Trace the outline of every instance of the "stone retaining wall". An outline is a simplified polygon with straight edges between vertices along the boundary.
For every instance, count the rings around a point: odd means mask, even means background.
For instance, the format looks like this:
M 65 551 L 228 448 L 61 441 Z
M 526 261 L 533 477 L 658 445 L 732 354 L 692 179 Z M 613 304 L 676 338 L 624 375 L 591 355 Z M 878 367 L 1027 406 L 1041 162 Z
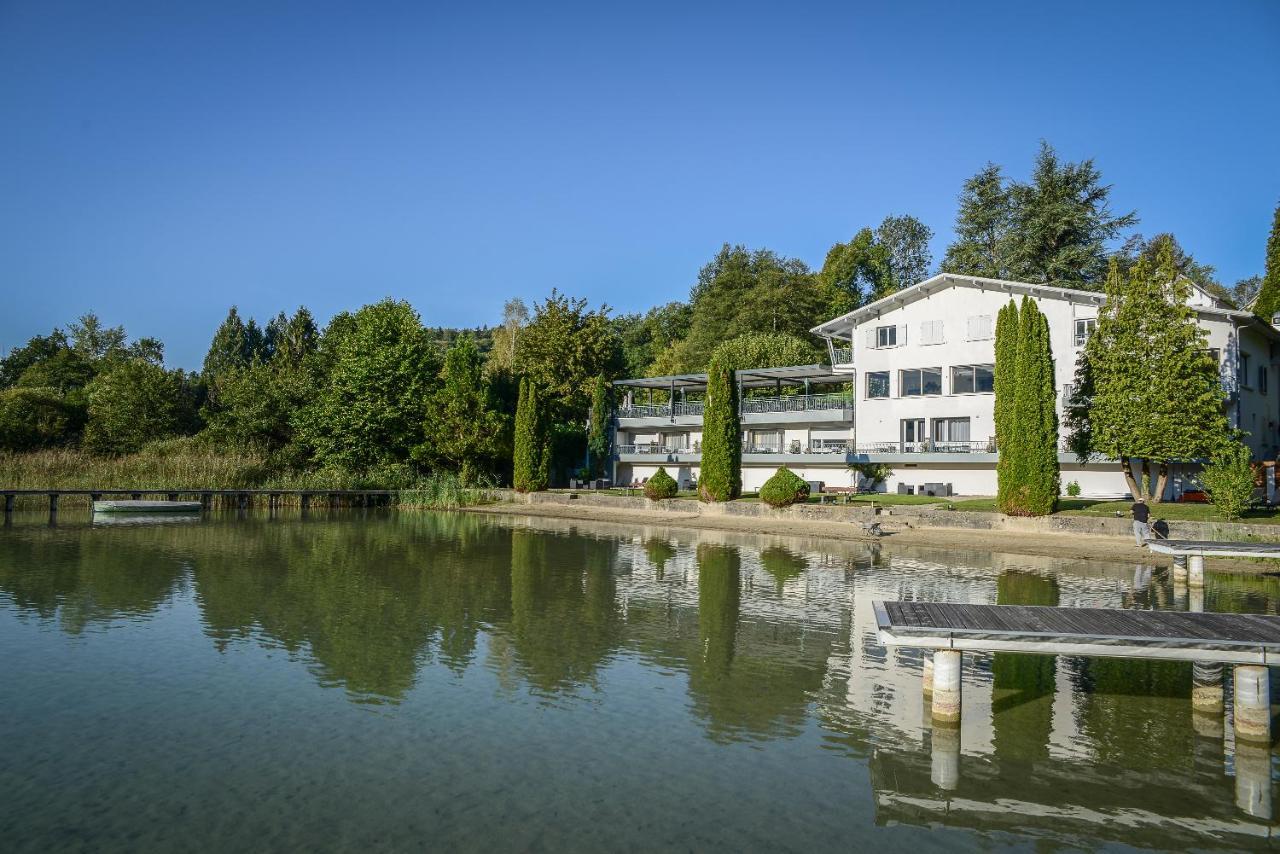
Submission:
M 751 518 L 790 519 L 823 522 L 864 522 L 876 518 L 890 528 L 897 526 L 906 527 L 1004 531 L 1027 533 L 1070 533 L 1093 536 L 1132 536 L 1132 523 L 1128 518 L 1094 517 L 1057 515 L 1045 517 L 1010 517 L 995 513 L 945 510 L 936 505 L 905 505 L 874 508 L 868 505 L 828 505 L 802 504 L 776 510 L 759 501 L 739 501 L 709 505 L 692 499 L 672 499 L 654 502 L 640 496 L 633 497 L 591 492 L 545 492 L 522 494 L 507 490 L 498 490 L 502 498 L 516 503 L 598 507 L 607 509 L 670 513 L 674 515 L 713 517 L 719 515 Z M 1280 525 L 1256 525 L 1232 523 L 1169 521 L 1169 538 L 1187 540 L 1280 541 Z M 1158 507 L 1153 507 L 1153 515 L 1159 516 Z

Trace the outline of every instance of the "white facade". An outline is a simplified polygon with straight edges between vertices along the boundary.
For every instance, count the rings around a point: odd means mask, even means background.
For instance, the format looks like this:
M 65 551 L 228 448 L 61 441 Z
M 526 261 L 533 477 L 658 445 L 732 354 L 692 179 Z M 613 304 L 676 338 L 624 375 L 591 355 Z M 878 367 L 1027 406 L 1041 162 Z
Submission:
M 996 489 L 993 408 L 994 326 L 999 308 L 1028 295 L 1048 319 L 1060 409 L 1074 379 L 1076 362 L 1104 300 L 1103 294 L 1022 283 L 941 274 L 813 329 L 830 343 L 833 372 L 852 381 L 852 407 L 835 419 L 830 412 L 744 413 L 744 489 L 755 490 L 782 464 L 806 479 L 836 487 L 855 484 L 849 462 L 880 462 L 894 469 L 887 490 L 930 488 L 957 495 L 992 495 Z M 1231 423 L 1244 431 L 1257 459 L 1274 459 L 1280 449 L 1280 361 L 1276 347 L 1280 333 L 1249 312 L 1232 309 L 1200 289 L 1193 289 L 1191 301 L 1220 364 Z M 661 464 L 685 483 L 698 475 L 701 418 L 696 414 L 677 415 L 673 406 L 668 419 L 618 419 L 618 453 L 617 483 L 650 477 Z M 1128 488 L 1114 461 L 1080 463 L 1065 450 L 1060 457 L 1063 489 L 1074 480 L 1084 495 L 1124 495 Z M 635 451 L 648 443 L 658 451 L 651 461 Z M 1176 493 L 1184 484 L 1176 469 L 1170 488 Z

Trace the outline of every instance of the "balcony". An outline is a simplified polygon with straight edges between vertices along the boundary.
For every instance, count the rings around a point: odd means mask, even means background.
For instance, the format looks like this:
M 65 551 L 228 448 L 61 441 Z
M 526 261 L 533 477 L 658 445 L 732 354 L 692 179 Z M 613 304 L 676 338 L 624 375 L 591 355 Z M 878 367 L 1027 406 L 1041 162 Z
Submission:
M 846 348 L 833 348 L 831 352 L 832 353 L 833 365 L 849 365 L 853 364 L 853 347 Z
M 946 454 L 997 454 L 996 443 L 992 439 L 987 441 L 967 442 L 930 441 L 918 442 L 885 442 L 857 445 L 853 452 L 860 455 L 883 454 L 919 454 L 923 453 Z
M 853 400 L 848 394 L 836 393 L 832 394 L 802 394 L 771 397 L 745 397 L 740 400 L 740 412 L 744 419 L 757 423 L 771 419 L 762 416 L 786 416 L 777 420 L 790 421 L 820 420 L 825 421 L 846 419 L 853 406 Z M 674 420 L 680 423 L 691 423 L 688 419 L 700 419 L 704 411 L 704 401 L 676 402 L 672 405 L 635 405 L 619 407 L 615 413 L 618 420 L 633 419 L 659 419 Z M 806 417 L 803 413 L 822 413 L 816 417 Z

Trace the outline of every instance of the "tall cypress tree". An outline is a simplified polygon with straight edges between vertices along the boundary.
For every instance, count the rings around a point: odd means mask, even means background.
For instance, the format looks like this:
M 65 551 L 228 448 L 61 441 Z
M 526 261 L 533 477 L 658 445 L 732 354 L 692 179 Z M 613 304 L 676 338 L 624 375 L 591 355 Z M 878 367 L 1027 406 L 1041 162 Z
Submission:
M 1254 304 L 1254 312 L 1269 322 L 1274 314 L 1280 313 L 1280 205 L 1277 205 L 1274 215 L 1272 227 L 1268 238 L 1266 250 L 1265 271 L 1259 294 Z
M 1047 515 L 1056 508 L 1060 478 L 1057 447 L 1058 443 L 1055 379 L 1047 320 L 1032 298 L 1024 296 L 1019 312 L 1016 378 L 1012 424 L 1005 427 L 1019 436 L 1015 444 L 1016 457 L 1012 469 L 1014 480 L 1013 489 L 1006 490 L 1007 512 L 1019 515 Z
M 1017 304 L 1011 299 L 1007 305 L 1002 307 L 997 316 L 995 347 L 994 386 L 994 423 L 998 453 L 997 470 L 997 505 L 1002 512 L 1010 512 L 1009 495 L 1015 480 L 1013 469 L 1018 457 L 1016 446 L 1019 434 L 1013 425 L 1015 401 L 1016 397 L 1019 333 L 1019 318 Z
M 610 386 L 604 376 L 600 375 L 596 379 L 593 391 L 588 434 L 588 451 L 590 459 L 590 466 L 593 476 L 599 477 L 603 475 L 609 449 L 608 427 L 610 410 Z
M 1209 457 L 1227 436 L 1229 428 L 1223 407 L 1224 397 L 1215 362 L 1209 353 L 1205 332 L 1197 324 L 1194 310 L 1186 303 L 1190 296 L 1188 280 L 1178 277 L 1171 247 L 1167 242 L 1159 248 L 1155 265 L 1141 258 L 1124 281 L 1114 261 L 1106 286 L 1107 298 L 1086 348 L 1094 386 L 1089 410 L 1089 450 L 1118 460 L 1133 496 L 1143 492 L 1132 473 L 1131 460 L 1144 460 L 1159 467 L 1150 498 L 1161 501 L 1170 461 Z
M 542 416 L 537 386 L 528 378 L 521 378 L 516 415 L 513 460 L 513 486 L 519 492 L 541 491 L 547 487 L 549 468 L 549 456 L 543 432 Z
M 708 383 L 703 420 L 703 432 L 699 497 L 703 502 L 721 502 L 738 498 L 741 492 L 741 429 L 734 372 L 723 360 L 714 360 L 708 370 Z

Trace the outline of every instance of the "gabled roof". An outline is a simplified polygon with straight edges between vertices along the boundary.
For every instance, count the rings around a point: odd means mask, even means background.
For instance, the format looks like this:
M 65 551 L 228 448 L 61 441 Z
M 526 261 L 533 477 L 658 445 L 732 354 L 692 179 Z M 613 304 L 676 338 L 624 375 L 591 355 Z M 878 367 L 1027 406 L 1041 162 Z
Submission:
M 1065 288 L 1048 285 L 943 273 L 939 274 L 813 328 L 810 332 L 825 337 L 833 337 L 867 320 L 877 318 L 886 312 L 898 309 L 935 293 L 954 287 L 967 287 L 980 290 L 1065 300 L 1078 303 L 1101 306 L 1105 301 L 1105 295 L 1099 292 Z M 1193 291 L 1198 299 L 1193 301 L 1192 306 L 1199 314 L 1240 320 L 1249 323 L 1255 322 L 1276 335 L 1275 330 L 1251 312 L 1229 308 L 1223 301 L 1192 283 Z

